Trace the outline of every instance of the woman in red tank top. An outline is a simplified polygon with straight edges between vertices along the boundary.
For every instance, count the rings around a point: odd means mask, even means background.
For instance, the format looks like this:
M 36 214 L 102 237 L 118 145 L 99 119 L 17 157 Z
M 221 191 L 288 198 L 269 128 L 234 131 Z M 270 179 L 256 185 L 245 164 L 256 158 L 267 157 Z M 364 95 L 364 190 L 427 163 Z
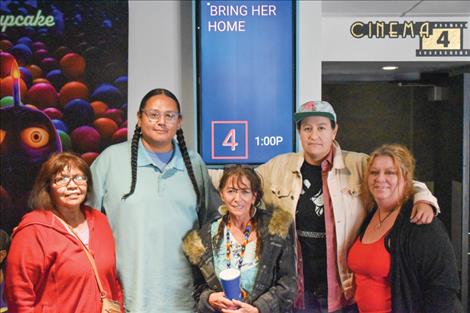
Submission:
M 356 290 L 355 297 L 360 313 L 382 313 L 463 312 L 457 297 L 459 285 L 455 259 L 450 241 L 440 221 L 436 219 L 428 225 L 417 225 L 410 223 L 412 204 L 409 199 L 412 194 L 412 183 L 414 168 L 414 159 L 408 149 L 400 145 L 384 145 L 373 152 L 368 164 L 363 185 L 363 192 L 367 207 L 374 207 L 361 228 L 360 235 L 351 247 L 348 256 L 348 265 L 355 276 Z

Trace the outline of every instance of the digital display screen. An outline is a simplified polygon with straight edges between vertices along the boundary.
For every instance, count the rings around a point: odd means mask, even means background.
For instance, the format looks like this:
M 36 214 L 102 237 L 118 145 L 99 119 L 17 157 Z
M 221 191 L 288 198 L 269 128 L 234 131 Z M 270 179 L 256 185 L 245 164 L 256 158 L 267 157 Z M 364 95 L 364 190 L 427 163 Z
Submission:
M 295 1 L 196 1 L 196 28 L 197 46 L 199 151 L 206 164 L 246 163 L 255 164 L 263 163 L 279 154 L 294 151 L 294 126 L 292 116 L 295 104 Z

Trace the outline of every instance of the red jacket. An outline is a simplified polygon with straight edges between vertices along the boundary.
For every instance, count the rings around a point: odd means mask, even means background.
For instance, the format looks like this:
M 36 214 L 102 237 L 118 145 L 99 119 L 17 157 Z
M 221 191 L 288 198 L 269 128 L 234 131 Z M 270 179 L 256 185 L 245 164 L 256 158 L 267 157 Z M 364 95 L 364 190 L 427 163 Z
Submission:
M 13 238 L 7 259 L 6 282 L 6 292 L 9 312 L 54 312 L 99 313 L 101 309 L 100 295 L 95 277 L 90 263 L 79 241 L 70 233 L 66 229 L 50 210 L 35 210 L 25 215 L 13 234 Z M 96 210 L 85 207 L 85 215 L 90 232 L 89 249 L 94 257 L 103 287 L 108 297 L 122 302 L 122 294 L 116 273 L 115 246 L 112 232 L 106 217 Z

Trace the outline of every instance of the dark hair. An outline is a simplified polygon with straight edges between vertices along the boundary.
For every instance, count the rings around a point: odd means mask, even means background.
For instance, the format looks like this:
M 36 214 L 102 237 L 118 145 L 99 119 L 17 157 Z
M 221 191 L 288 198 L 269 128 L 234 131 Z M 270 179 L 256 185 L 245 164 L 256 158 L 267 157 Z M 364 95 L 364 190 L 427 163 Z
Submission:
M 197 205 L 201 204 L 200 203 L 201 196 L 193 169 L 187 149 L 182 129 L 180 127 L 176 133 L 177 141 L 190 179 L 197 198 Z M 141 134 L 141 128 L 137 125 L 136 125 L 131 143 L 131 173 L 132 177 L 130 190 L 127 194 L 123 195 L 122 199 L 126 199 L 135 192 L 137 177 L 137 167 L 138 145 Z M 176 103 L 178 112 L 181 114 L 181 109 L 179 101 L 173 93 L 166 89 L 158 88 L 149 91 L 142 99 L 140 103 L 138 114 L 140 117 L 150 97 L 160 95 L 164 95 L 172 99 Z
M 230 165 L 225 168 L 219 184 L 218 192 L 222 192 L 230 178 L 239 186 L 243 185 L 242 180 L 244 176 L 249 182 L 251 191 L 256 194 L 256 197 L 254 205 L 255 208 L 260 205 L 263 194 L 263 190 L 262 181 L 260 177 L 253 168 L 245 165 Z M 256 256 L 259 258 L 261 254 L 262 244 L 260 227 L 258 227 L 260 214 L 255 214 L 252 220 L 253 228 L 257 233 Z M 214 244 L 220 248 L 222 240 L 224 228 L 228 221 L 228 213 L 223 216 L 218 228 L 217 234 L 214 238 Z
M 250 183 L 250 188 L 252 192 L 256 194 L 256 199 L 254 205 L 256 207 L 260 204 L 263 194 L 262 182 L 260 176 L 256 173 L 254 169 L 248 166 L 244 165 L 232 165 L 224 168 L 224 171 L 219 183 L 219 192 L 223 190 L 228 182 L 229 178 L 234 178 L 238 186 L 240 186 L 243 177 L 247 178 Z
M 7 232 L 1 229 L 0 230 L 0 251 L 4 249 L 7 253 L 8 252 L 10 244 L 10 237 Z M 6 258 L 0 262 L 0 270 L 4 268 L 3 267 L 5 264 L 5 262 Z
M 4 250 L 8 251 L 10 243 L 10 237 L 7 232 L 2 229 L 0 229 L 0 250 Z
M 81 171 L 87 178 L 87 197 L 93 186 L 91 171 L 87 163 L 80 157 L 72 153 L 66 152 L 53 154 L 47 161 L 43 163 L 35 180 L 29 199 L 29 204 L 32 209 L 45 209 L 50 210 L 55 207 L 50 195 L 50 187 L 53 178 L 67 168 L 75 167 Z
M 330 122 L 332 129 L 335 129 L 336 125 L 335 121 L 334 121 L 330 119 Z M 301 124 L 301 123 L 303 120 L 303 119 L 299 121 L 296 124 L 297 130 L 300 130 Z

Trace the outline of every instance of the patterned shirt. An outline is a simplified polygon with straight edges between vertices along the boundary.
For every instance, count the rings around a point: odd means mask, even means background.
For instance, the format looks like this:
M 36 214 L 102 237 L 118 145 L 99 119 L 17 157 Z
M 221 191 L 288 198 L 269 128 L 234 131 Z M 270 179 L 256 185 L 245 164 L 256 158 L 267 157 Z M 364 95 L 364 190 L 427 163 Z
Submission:
M 241 272 L 240 283 L 241 287 L 251 296 L 253 289 L 257 273 L 259 263 L 256 257 L 256 241 L 251 241 L 246 245 L 242 265 L 240 271 Z M 215 246 L 213 250 L 214 256 L 214 266 L 217 277 L 219 277 L 220 272 L 227 269 L 226 248 L 226 238 L 224 234 L 221 241 L 220 248 Z M 230 261 L 230 268 L 238 268 L 240 258 L 241 244 L 237 242 L 234 236 L 230 233 L 230 240 L 232 243 L 231 255 L 233 256 Z M 220 223 L 222 219 L 219 219 L 211 224 L 211 237 L 214 238 L 217 233 Z M 227 228 L 225 225 L 223 234 L 227 233 Z

